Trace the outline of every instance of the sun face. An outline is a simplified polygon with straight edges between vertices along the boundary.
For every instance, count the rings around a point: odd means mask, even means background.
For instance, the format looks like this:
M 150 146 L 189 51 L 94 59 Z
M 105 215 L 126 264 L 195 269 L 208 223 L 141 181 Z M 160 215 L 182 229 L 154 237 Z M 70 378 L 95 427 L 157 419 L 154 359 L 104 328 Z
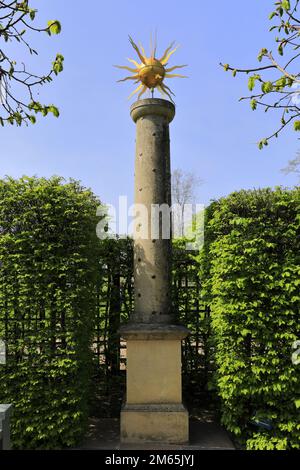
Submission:
M 145 58 L 146 65 L 142 64 L 139 69 L 138 74 L 140 80 L 147 88 L 152 89 L 161 85 L 165 76 L 165 69 L 162 64 L 158 60 L 153 58 L 148 58 L 150 59 Z
M 150 57 L 146 57 L 145 50 L 141 44 L 139 48 L 134 42 L 133 39 L 129 36 L 130 43 L 135 50 L 141 62 L 141 64 L 132 59 L 127 59 L 136 67 L 120 66 L 116 65 L 116 67 L 130 71 L 134 74 L 118 81 L 134 80 L 134 83 L 139 83 L 138 87 L 133 91 L 129 97 L 130 98 L 135 94 L 140 91 L 138 95 L 138 99 L 149 89 L 153 91 L 156 87 L 163 96 L 168 96 L 173 103 L 172 95 L 175 96 L 169 87 L 164 83 L 164 79 L 176 77 L 183 78 L 187 78 L 186 76 L 178 74 L 173 74 L 169 73 L 176 69 L 185 67 L 187 65 L 177 65 L 170 68 L 166 68 L 169 59 L 173 53 L 177 50 L 178 46 L 173 49 L 174 43 L 172 43 L 165 51 L 162 57 L 158 60 L 155 56 L 156 52 L 156 46 L 152 48 Z

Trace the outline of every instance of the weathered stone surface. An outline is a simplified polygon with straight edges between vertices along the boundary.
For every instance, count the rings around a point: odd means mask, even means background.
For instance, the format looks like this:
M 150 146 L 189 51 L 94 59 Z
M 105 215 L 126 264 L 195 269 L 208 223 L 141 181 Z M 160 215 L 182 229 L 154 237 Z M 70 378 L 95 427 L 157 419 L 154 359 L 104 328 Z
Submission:
M 139 226 L 135 234 L 134 256 L 135 306 L 132 322 L 137 323 L 168 323 L 172 322 L 171 301 L 171 239 L 163 239 L 161 232 L 156 240 L 151 237 L 151 214 L 152 204 L 166 204 L 171 208 L 171 184 L 170 161 L 169 124 L 175 114 L 175 108 L 173 104 L 165 100 L 157 99 L 147 99 L 138 101 L 131 106 L 131 115 L 136 124 L 135 190 L 135 204 L 140 204 L 147 209 L 148 217 L 145 222 L 147 227 Z M 141 238 L 147 229 L 148 239 Z
M 135 203 L 140 210 L 147 209 L 146 219 L 137 221 L 134 236 L 134 273 L 135 307 L 129 323 L 121 327 L 120 334 L 127 342 L 127 384 L 126 403 L 121 413 L 121 444 L 153 442 L 184 444 L 188 443 L 188 414 L 182 403 L 181 362 L 181 342 L 189 333 L 186 328 L 172 324 L 171 281 L 171 234 L 162 233 L 163 221 L 161 217 L 155 237 L 151 231 L 151 216 L 152 204 L 171 208 L 171 183 L 169 125 L 175 114 L 175 108 L 172 103 L 159 99 L 139 100 L 131 106 L 131 115 L 136 125 L 135 194 Z M 171 213 L 168 212 L 164 221 L 168 227 L 171 222 Z
M 129 405 L 125 406 L 121 413 L 121 435 L 123 444 L 127 444 L 139 442 L 148 443 L 146 442 L 154 443 L 156 442 L 182 445 L 188 443 L 188 428 L 189 424 L 188 417 L 188 413 L 182 405 L 172 408 L 162 404 L 154 409 L 149 409 L 146 404 L 138 409 Z
M 181 404 L 182 400 L 181 365 L 181 344 L 180 340 L 171 340 L 164 339 L 160 340 L 139 341 L 131 340 L 127 342 L 127 385 L 126 404 Z
M 0 404 L 0 450 L 10 450 L 11 446 L 10 439 L 10 417 L 12 409 L 12 405 L 8 404 Z
M 144 442 L 159 442 L 183 444 L 188 443 L 188 413 L 182 404 L 181 355 L 181 339 L 187 335 L 187 329 L 173 325 L 151 325 L 153 328 L 146 328 L 150 325 L 136 325 L 136 329 L 132 326 L 124 335 L 127 339 L 127 371 L 126 404 L 121 413 L 121 443 Z
M 190 333 L 188 329 L 180 325 L 168 324 L 156 324 L 158 323 L 150 324 L 143 324 L 145 323 L 134 324 L 131 322 L 127 324 L 122 326 L 119 331 L 122 338 L 126 340 L 144 341 L 153 340 L 182 340 L 186 338 Z
M 137 101 L 132 104 L 130 111 L 131 116 L 135 123 L 140 118 L 146 116 L 150 114 L 155 115 L 160 115 L 167 118 L 169 124 L 174 118 L 175 114 L 175 108 L 174 104 L 167 100 L 154 98 L 146 99 Z

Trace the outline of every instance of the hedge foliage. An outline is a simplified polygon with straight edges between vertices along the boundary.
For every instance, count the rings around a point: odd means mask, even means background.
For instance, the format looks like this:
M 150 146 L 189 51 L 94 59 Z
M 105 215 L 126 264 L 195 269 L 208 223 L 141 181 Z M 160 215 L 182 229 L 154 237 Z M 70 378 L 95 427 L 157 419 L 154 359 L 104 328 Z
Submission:
M 291 359 L 293 342 L 300 337 L 300 189 L 288 190 L 278 188 L 274 190 L 268 189 L 236 192 L 211 204 L 206 212 L 205 244 L 201 257 L 205 297 L 211 308 L 213 349 L 217 370 L 214 383 L 222 402 L 222 420 L 227 429 L 244 440 L 248 449 L 285 449 L 300 448 L 299 400 L 300 396 L 300 365 L 293 364 Z
M 96 208 L 99 203 L 93 194 L 74 181 L 66 182 L 57 176 L 49 180 L 25 177 L 19 180 L 9 178 L 0 181 L 0 338 L 5 340 L 7 347 L 7 365 L 0 365 L 0 403 L 13 403 L 12 438 L 15 448 L 57 448 L 74 445 L 81 438 L 86 426 L 91 353 L 90 347 L 94 325 L 98 268 L 97 263 L 99 241 L 96 236 Z
M 72 446 L 79 442 L 86 429 L 90 392 L 103 402 L 97 378 L 100 368 L 106 377 L 118 376 L 120 355 L 117 331 L 121 320 L 129 315 L 133 305 L 131 277 L 132 267 L 132 240 L 109 240 L 99 243 L 95 229 L 98 222 L 96 211 L 99 202 L 93 194 L 74 181 L 67 182 L 55 176 L 50 180 L 34 178 L 0 180 L 0 337 L 7 343 L 7 365 L 0 365 L 0 402 L 13 403 L 12 437 L 15 448 L 58 448 Z M 291 361 L 293 342 L 300 339 L 299 315 L 300 299 L 300 190 L 277 190 L 241 191 L 212 203 L 206 211 L 205 245 L 200 256 L 185 252 L 180 240 L 174 243 L 173 278 L 173 301 L 178 320 L 190 327 L 193 333 L 183 346 L 184 372 L 201 390 L 216 369 L 211 385 L 216 389 L 222 404 L 222 422 L 250 449 L 285 449 L 300 448 L 299 406 L 300 402 L 300 365 Z M 107 397 L 111 395 L 111 381 L 106 379 Z M 201 381 L 192 376 L 193 370 L 202 373 Z M 196 275 L 200 263 L 201 288 Z M 92 367 L 92 350 L 97 363 L 96 369 Z M 268 430 L 258 426 L 259 421 L 267 423 Z M 97 376 L 93 386 L 91 380 L 93 372 Z M 202 358 L 197 354 L 198 348 L 202 350 Z

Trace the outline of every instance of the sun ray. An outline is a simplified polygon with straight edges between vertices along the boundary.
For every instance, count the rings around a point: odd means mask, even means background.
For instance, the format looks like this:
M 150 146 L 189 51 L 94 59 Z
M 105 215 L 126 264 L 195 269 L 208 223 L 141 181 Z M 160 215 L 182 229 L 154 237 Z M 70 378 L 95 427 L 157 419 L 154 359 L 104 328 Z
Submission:
M 136 45 L 131 37 L 132 36 L 129 36 L 129 40 L 132 46 L 135 50 L 143 64 L 146 64 L 145 59 L 145 58 L 141 53 L 137 45 Z
M 142 82 L 128 97 L 129 100 L 134 94 L 135 94 L 144 86 Z
M 157 29 L 155 30 L 154 45 L 154 50 L 153 57 L 155 57 L 157 49 Z
M 164 83 L 161 84 L 161 85 L 164 91 L 168 90 L 171 94 L 171 95 L 176 96 L 174 92 L 172 92 L 172 90 Z
M 139 93 L 138 98 L 139 100 L 140 98 L 147 90 L 147 88 L 144 84 L 142 91 Z
M 162 82 L 161 85 L 160 85 L 164 93 L 168 96 L 170 100 L 174 103 L 173 99 L 171 95 L 171 94 L 175 96 L 173 92 L 170 90 L 171 89 L 164 84 Z M 170 91 L 167 91 L 168 90 Z
M 188 77 L 183 75 L 177 74 L 172 74 L 166 73 L 165 76 L 167 78 L 176 78 L 174 77 L 181 78 L 188 78 Z
M 165 70 L 167 73 L 172 71 L 176 69 L 185 67 L 188 65 L 178 65 L 174 66 L 168 69 L 165 69 Z
M 113 66 L 120 69 L 124 69 L 134 73 L 137 73 L 138 72 L 138 68 L 134 69 L 130 67 L 126 66 L 115 65 Z
M 172 48 L 175 42 L 174 40 L 170 45 L 165 51 L 163 55 L 159 60 L 158 58 L 159 62 L 163 63 L 161 62 L 164 60 L 168 53 Z
M 139 76 L 137 75 L 133 75 L 135 76 L 129 76 L 122 79 L 118 80 L 118 82 L 123 82 L 129 80 L 134 80 L 139 78 Z
M 146 57 L 145 49 L 144 48 L 141 42 L 139 42 L 139 47 L 143 56 Z
M 176 51 L 180 46 L 178 44 L 174 49 L 169 52 L 164 59 L 160 61 L 164 66 L 168 61 L 172 54 L 174 54 Z
M 155 57 L 153 55 L 153 41 L 152 36 L 152 32 L 151 30 L 150 39 L 150 54 L 151 58 Z
M 157 46 L 157 30 L 155 30 L 154 37 L 153 36 L 151 31 L 150 45 L 151 57 L 153 59 L 154 59 L 156 54 Z
M 137 68 L 140 68 L 140 64 L 137 64 L 139 63 L 134 60 L 129 58 L 127 60 L 134 64 Z
M 160 85 L 158 85 L 157 88 L 160 93 L 164 96 L 166 96 L 166 93 L 165 93 Z

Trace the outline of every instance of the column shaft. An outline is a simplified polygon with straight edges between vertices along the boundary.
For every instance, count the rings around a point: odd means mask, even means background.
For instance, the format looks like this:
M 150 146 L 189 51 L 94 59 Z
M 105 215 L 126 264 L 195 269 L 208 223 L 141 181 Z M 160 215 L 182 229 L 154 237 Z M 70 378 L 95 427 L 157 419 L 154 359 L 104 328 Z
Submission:
M 135 191 L 135 203 L 137 207 L 138 214 L 134 246 L 134 271 L 135 305 L 133 321 L 141 323 L 171 323 L 171 317 L 171 230 L 171 192 L 169 122 L 168 116 L 153 114 L 148 114 L 137 119 L 136 126 Z

